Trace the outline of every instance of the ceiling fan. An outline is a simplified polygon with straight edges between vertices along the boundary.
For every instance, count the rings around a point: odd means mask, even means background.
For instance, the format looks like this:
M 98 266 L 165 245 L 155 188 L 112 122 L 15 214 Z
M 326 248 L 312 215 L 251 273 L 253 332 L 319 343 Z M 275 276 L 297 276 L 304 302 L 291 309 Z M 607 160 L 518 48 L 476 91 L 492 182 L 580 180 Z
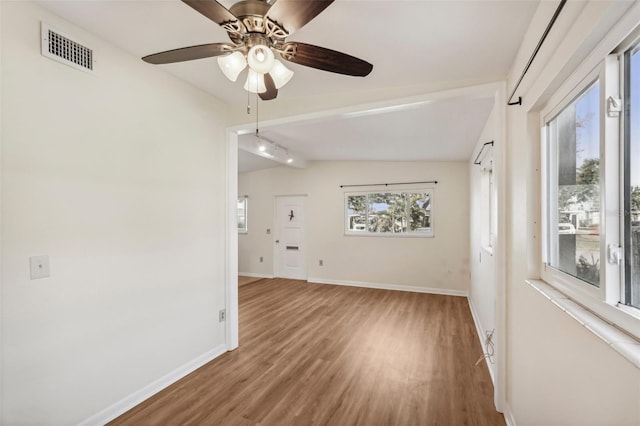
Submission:
M 285 39 L 308 23 L 330 5 L 334 0 L 278 0 L 270 2 L 261 0 L 241 0 L 228 9 L 215 0 L 181 0 L 186 4 L 223 28 L 227 32 L 232 43 L 211 43 L 170 50 L 146 56 L 141 59 L 152 64 L 166 64 L 218 56 L 218 63 L 223 73 L 232 81 L 236 81 L 239 75 L 248 64 L 249 70 L 244 89 L 258 94 L 262 100 L 276 99 L 279 89 L 291 79 L 293 72 L 275 58 L 274 52 L 287 61 L 317 69 L 352 76 L 366 76 L 373 70 L 373 65 L 350 55 L 314 45 L 298 42 L 289 42 Z

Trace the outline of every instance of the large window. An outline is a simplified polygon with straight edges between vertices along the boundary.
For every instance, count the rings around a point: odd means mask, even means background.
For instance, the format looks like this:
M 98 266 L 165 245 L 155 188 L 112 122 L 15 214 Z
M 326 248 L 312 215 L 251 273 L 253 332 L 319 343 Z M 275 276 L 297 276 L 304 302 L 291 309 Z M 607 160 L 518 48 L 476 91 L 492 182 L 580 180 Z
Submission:
M 569 104 L 547 124 L 549 177 L 548 182 L 549 205 L 548 250 L 548 264 L 596 287 L 600 285 L 600 165 L 599 83 L 595 82 Z
M 623 298 L 625 304 L 640 308 L 640 52 L 640 46 L 637 44 L 624 52 L 624 96 L 625 100 L 624 129 L 624 208 L 625 250 L 626 254 L 625 261 L 625 286 Z
M 357 235 L 433 236 L 432 211 L 432 190 L 418 190 L 414 191 L 351 193 L 345 194 L 346 234 Z
M 543 247 L 544 266 L 542 275 L 545 280 L 559 285 L 577 298 L 579 302 L 616 323 L 624 323 L 626 329 L 637 327 L 637 323 L 629 322 L 629 318 L 640 318 L 640 47 L 637 41 L 621 46 L 573 88 L 563 88 L 557 97 L 560 101 L 555 105 L 549 105 L 543 112 L 544 209 L 545 237 Z

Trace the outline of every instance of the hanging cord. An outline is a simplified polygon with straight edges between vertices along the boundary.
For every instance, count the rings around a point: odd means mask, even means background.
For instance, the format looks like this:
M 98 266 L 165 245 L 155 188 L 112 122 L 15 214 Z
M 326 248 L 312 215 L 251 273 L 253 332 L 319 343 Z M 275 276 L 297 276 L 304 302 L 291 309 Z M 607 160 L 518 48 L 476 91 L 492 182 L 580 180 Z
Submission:
M 475 362 L 476 367 L 483 359 L 488 359 L 491 364 L 494 364 L 494 357 L 495 351 L 493 339 L 495 329 L 490 331 L 486 331 L 486 335 L 485 342 L 486 352 Z

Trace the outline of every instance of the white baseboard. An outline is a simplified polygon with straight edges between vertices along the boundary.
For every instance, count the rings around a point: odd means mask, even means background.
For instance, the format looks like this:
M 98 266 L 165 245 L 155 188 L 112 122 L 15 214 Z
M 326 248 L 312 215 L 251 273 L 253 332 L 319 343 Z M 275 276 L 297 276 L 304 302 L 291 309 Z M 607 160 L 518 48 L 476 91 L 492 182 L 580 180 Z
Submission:
M 238 275 L 241 276 L 251 277 L 258 278 L 265 278 L 270 279 L 274 278 L 274 276 L 269 274 L 251 273 L 247 272 L 238 272 Z
M 487 348 L 485 345 L 485 336 L 476 310 L 471 298 L 468 298 L 468 300 L 473 319 L 476 329 L 483 351 L 483 353 L 487 353 Z M 487 357 L 484 360 L 488 368 L 492 382 L 495 389 L 495 365 L 490 362 Z
M 224 343 L 188 362 L 169 373 L 146 386 L 94 415 L 79 423 L 79 426 L 86 426 L 103 425 L 111 421 L 155 394 L 159 392 L 195 370 L 226 352 L 227 348 Z
M 468 292 L 466 291 L 449 289 L 420 287 L 392 284 L 376 283 L 371 283 L 355 281 L 351 281 L 335 280 L 319 278 L 308 278 L 307 281 L 311 283 L 326 284 L 349 286 L 380 289 L 401 291 L 422 293 L 446 295 L 455 296 L 468 297 Z
M 504 415 L 507 426 L 516 426 L 516 422 L 512 412 L 509 405 L 505 403 L 505 409 L 503 415 Z

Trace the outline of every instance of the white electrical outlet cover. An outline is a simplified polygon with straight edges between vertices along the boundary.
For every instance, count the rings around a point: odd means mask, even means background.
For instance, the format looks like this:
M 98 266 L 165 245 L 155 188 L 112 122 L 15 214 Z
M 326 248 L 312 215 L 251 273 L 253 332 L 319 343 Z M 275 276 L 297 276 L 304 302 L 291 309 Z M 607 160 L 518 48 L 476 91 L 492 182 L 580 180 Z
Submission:
M 29 258 L 30 262 L 30 279 L 32 280 L 41 278 L 45 278 L 50 276 L 49 263 L 49 258 L 46 254 L 41 256 L 34 256 Z

